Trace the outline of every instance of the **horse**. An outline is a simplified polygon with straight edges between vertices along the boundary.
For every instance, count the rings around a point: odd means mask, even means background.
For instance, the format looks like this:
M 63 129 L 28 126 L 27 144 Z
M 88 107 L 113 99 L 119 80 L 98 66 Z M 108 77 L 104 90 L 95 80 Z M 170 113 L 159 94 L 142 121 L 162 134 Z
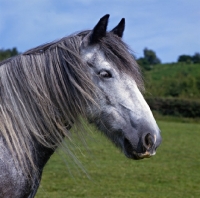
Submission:
M 153 156 L 161 142 L 161 138 L 160 131 L 150 109 L 143 96 L 144 86 L 143 80 L 140 69 L 133 57 L 132 53 L 127 44 L 125 44 L 122 38 L 125 27 L 125 20 L 123 17 L 118 25 L 110 31 L 107 30 L 109 15 L 107 14 L 101 18 L 92 30 L 87 30 L 79 32 L 50 43 L 45 44 L 3 61 L 0 64 L 0 184 L 0 198 L 33 198 L 35 195 L 39 186 L 43 169 L 50 157 L 60 145 L 64 145 L 63 148 L 67 150 L 68 148 L 64 140 L 66 138 L 70 138 L 70 129 L 74 126 L 82 127 L 81 121 L 84 117 L 89 123 L 94 123 L 100 131 L 104 134 L 129 158 L 137 160 Z

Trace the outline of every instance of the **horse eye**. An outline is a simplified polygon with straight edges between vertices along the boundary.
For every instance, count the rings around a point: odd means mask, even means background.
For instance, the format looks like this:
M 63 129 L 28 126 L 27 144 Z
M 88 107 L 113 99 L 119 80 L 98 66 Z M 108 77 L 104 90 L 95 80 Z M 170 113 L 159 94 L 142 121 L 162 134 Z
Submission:
M 111 78 L 112 76 L 110 72 L 105 70 L 103 70 L 99 72 L 99 76 L 103 78 Z

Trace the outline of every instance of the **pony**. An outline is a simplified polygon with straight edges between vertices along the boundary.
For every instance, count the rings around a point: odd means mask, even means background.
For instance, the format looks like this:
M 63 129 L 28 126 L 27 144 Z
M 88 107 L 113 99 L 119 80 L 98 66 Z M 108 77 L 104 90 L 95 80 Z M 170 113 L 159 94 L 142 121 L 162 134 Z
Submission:
M 40 182 L 43 169 L 46 163 L 50 157 L 61 144 L 67 150 L 69 149 L 65 143 L 64 138 L 70 138 L 70 130 L 72 126 L 79 126 L 78 129 L 82 128 L 81 121 L 82 117 L 90 123 L 94 123 L 100 131 L 104 134 L 129 158 L 137 160 L 153 156 L 161 142 L 161 138 L 160 131 L 150 109 L 145 100 L 142 94 L 144 90 L 143 81 L 139 67 L 133 57 L 129 48 L 122 40 L 123 33 L 125 28 L 125 21 L 124 17 L 112 31 L 107 31 L 107 27 L 109 16 L 108 14 L 100 19 L 93 29 L 80 32 L 50 43 L 45 44 L 8 59 L 0 63 L 0 183 L 0 197 L 21 198 L 31 198 L 35 196 Z

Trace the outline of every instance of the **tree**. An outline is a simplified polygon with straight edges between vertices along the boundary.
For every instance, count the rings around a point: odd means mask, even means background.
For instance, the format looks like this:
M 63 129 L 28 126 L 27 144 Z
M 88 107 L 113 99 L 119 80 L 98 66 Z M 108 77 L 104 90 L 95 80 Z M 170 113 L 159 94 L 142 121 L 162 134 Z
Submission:
M 148 61 L 144 58 L 140 57 L 142 58 L 137 59 L 137 63 L 141 66 L 146 70 L 151 70 L 151 65 L 149 65 Z
M 192 55 L 192 59 L 193 63 L 200 63 L 200 53 L 195 53 L 193 57 Z
M 152 65 L 159 64 L 161 63 L 160 59 L 156 56 L 156 53 L 152 50 L 150 50 L 146 48 L 144 50 L 144 58 L 147 60 L 148 64 Z
M 11 49 L 5 49 L 7 50 L 1 49 L 0 50 L 0 61 L 4 60 L 11 57 L 19 54 L 19 53 L 16 47 L 15 47 Z
M 142 57 L 138 59 L 137 58 L 137 63 L 141 66 L 146 70 L 151 70 L 153 65 L 158 64 L 162 63 L 161 62 L 160 60 L 156 55 L 156 53 L 152 50 L 148 50 L 150 49 L 145 48 L 143 52 L 144 53 L 144 57 Z
M 180 62 L 191 63 L 192 61 L 192 57 L 189 55 L 180 55 L 178 58 L 178 62 Z

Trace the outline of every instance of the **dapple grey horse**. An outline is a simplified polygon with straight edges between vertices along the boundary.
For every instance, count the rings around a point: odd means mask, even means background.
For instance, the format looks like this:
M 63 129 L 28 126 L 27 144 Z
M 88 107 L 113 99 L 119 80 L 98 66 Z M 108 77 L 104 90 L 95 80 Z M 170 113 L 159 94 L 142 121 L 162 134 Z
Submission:
M 0 183 L 0 198 L 17 198 L 34 197 L 38 188 L 44 166 L 59 145 L 62 144 L 65 149 L 69 149 L 62 139 L 66 138 L 70 138 L 70 128 L 75 125 L 81 127 L 81 119 L 84 118 L 90 122 L 94 123 L 115 145 L 121 149 L 128 158 L 135 159 L 141 159 L 153 156 L 161 142 L 160 131 L 149 107 L 142 96 L 143 84 L 139 67 L 131 54 L 129 49 L 122 39 L 125 26 L 125 19 L 123 18 L 117 26 L 110 31 L 106 31 L 107 27 L 109 15 L 104 15 L 92 30 L 85 31 L 66 37 L 54 42 L 39 46 L 22 54 L 4 61 L 0 63 Z

